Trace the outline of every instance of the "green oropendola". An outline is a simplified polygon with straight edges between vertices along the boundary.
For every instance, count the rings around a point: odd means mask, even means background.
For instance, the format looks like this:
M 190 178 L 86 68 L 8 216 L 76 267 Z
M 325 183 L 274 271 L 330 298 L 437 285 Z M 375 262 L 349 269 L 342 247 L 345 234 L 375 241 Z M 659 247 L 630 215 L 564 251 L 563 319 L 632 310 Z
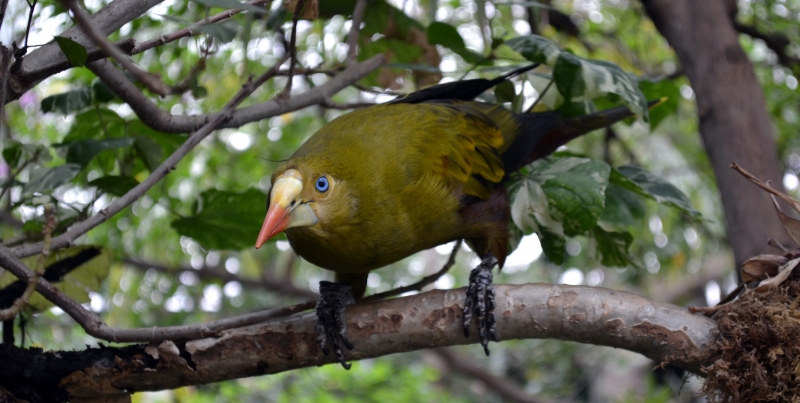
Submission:
M 256 248 L 283 231 L 296 253 L 316 265 L 335 272 L 335 283 L 321 281 L 317 315 L 318 344 L 326 355 L 331 344 L 339 361 L 347 368 L 342 347 L 353 348 L 347 337 L 344 315 L 345 305 L 360 300 L 365 292 L 368 273 L 422 250 L 459 239 L 466 239 L 483 262 L 471 273 L 464 312 L 464 332 L 468 337 L 473 312 L 477 313 L 481 342 L 488 355 L 488 339 L 496 340 L 492 270 L 497 262 L 501 268 L 508 253 L 509 227 L 509 199 L 505 186 L 510 174 L 536 159 L 548 155 L 570 140 L 592 130 L 606 126 L 632 115 L 627 108 L 621 107 L 577 118 L 560 119 L 557 112 L 515 114 L 499 106 L 471 100 L 481 93 L 503 81 L 536 67 L 531 65 L 492 80 L 476 79 L 437 85 L 384 104 L 367 107 L 336 118 L 319 130 L 273 173 L 267 215 L 256 243 Z

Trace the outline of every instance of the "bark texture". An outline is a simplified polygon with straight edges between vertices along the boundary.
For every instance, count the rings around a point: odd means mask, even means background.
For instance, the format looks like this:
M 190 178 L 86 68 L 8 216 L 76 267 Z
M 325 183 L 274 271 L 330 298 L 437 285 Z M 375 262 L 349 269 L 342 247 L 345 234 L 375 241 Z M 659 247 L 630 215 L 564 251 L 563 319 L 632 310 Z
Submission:
M 754 73 L 753 67 L 740 45 L 733 23 L 731 1 L 721 0 L 641 0 L 653 22 L 675 51 L 695 93 L 699 120 L 699 130 L 715 173 L 723 205 L 729 243 L 734 251 L 737 268 L 750 257 L 769 251 L 766 242 L 770 237 L 784 242 L 788 239 L 766 193 L 757 190 L 744 178 L 730 168 L 730 163 L 737 163 L 763 180 L 772 180 L 775 187 L 782 188 L 782 175 L 769 115 L 767 111 L 763 91 Z
M 6 365 L 0 366 L 0 387 L 7 389 L 18 398 L 33 400 L 27 393 L 57 393 L 77 401 L 106 401 L 126 397 L 134 391 L 170 389 L 243 377 L 269 374 L 335 362 L 333 355 L 323 357 L 316 343 L 314 313 L 305 313 L 245 328 L 222 332 L 220 336 L 181 343 L 166 341 L 158 345 L 92 349 L 81 352 L 45 352 L 0 346 L 0 358 Z M 715 340 L 712 331 L 716 325 L 710 318 L 690 314 L 685 308 L 653 301 L 631 293 L 600 288 L 541 284 L 497 285 L 497 305 L 498 333 L 501 339 L 552 338 L 621 348 L 640 353 L 657 361 L 669 361 L 695 373 L 700 373 L 699 353 Z M 478 343 L 477 330 L 470 339 L 464 337 L 460 326 L 465 289 L 432 291 L 404 298 L 354 305 L 347 308 L 349 337 L 356 347 L 345 355 L 352 361 L 427 348 Z M 482 356 L 482 350 L 476 347 L 473 353 Z

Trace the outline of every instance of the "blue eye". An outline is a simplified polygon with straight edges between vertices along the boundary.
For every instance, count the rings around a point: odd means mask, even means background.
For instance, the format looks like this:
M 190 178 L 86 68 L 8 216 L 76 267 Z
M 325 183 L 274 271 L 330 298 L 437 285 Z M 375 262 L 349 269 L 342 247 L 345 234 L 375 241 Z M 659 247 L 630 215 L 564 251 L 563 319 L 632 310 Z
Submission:
M 329 187 L 329 183 L 326 177 L 322 176 L 317 179 L 316 184 L 316 189 L 320 192 L 325 192 L 327 191 Z

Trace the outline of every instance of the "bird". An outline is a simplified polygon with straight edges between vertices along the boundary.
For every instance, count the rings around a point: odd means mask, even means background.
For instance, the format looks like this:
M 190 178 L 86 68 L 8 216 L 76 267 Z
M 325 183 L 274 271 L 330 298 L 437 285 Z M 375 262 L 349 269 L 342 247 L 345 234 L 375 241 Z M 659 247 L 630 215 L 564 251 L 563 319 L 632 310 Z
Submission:
M 473 100 L 486 90 L 537 67 L 533 63 L 493 79 L 471 79 L 435 85 L 385 103 L 356 110 L 333 119 L 314 134 L 271 174 L 272 187 L 267 198 L 267 214 L 256 241 L 256 249 L 280 233 L 284 233 L 294 251 L 312 264 L 335 272 L 334 282 L 322 281 L 317 306 L 317 343 L 324 354 L 328 356 L 331 346 L 342 367 L 349 369 L 343 350 L 355 348 L 348 338 L 344 312 L 347 305 L 359 302 L 364 295 L 369 272 L 393 263 L 420 251 L 461 239 L 466 240 L 482 261 L 471 273 L 464 309 L 463 328 L 468 337 L 474 313 L 477 317 L 481 343 L 487 355 L 489 340 L 497 341 L 492 270 L 496 264 L 502 269 L 509 250 L 510 220 L 509 194 L 506 188 L 514 172 L 537 159 L 545 157 L 570 140 L 633 115 L 625 106 L 574 118 L 563 118 L 555 111 L 517 114 L 499 105 Z

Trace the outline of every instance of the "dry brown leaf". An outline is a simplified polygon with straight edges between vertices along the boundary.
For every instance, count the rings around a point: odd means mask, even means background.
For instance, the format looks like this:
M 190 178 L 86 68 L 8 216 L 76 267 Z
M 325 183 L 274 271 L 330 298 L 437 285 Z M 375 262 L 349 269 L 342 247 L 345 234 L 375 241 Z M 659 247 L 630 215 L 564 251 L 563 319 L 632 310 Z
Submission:
M 755 291 L 760 292 L 767 290 L 768 288 L 776 286 L 784 282 L 789 276 L 800 261 L 800 258 L 797 258 L 790 261 L 780 268 L 780 270 L 777 276 L 761 281 Z
M 763 280 L 777 275 L 780 267 L 788 263 L 789 259 L 783 256 L 764 254 L 753 257 L 742 264 L 742 278 L 745 283 L 755 280 Z
M 788 235 L 798 244 L 800 244 L 800 220 L 795 219 L 789 216 L 782 211 L 774 195 L 771 195 L 775 208 L 777 212 Z

